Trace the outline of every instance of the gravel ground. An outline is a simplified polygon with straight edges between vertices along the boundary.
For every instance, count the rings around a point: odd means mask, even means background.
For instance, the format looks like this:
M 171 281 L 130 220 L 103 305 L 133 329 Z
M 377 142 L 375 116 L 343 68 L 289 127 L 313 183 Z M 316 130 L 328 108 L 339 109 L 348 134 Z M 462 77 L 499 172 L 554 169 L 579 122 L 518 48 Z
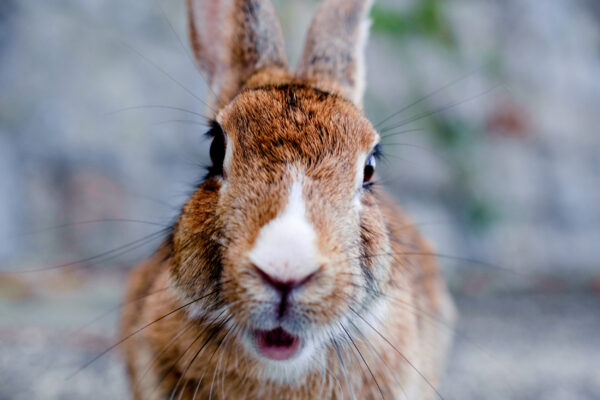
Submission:
M 446 398 L 466 400 L 472 399 L 567 400 L 600 399 L 600 315 L 600 297 L 596 294 L 571 293 L 558 295 L 523 295 L 483 298 L 458 298 L 457 303 L 461 316 L 443 393 Z
M 600 399 L 600 312 L 600 296 L 596 293 L 539 294 L 481 297 L 458 297 L 456 301 L 461 316 L 456 333 L 455 345 L 450 359 L 447 377 L 440 391 L 444 399 L 546 399 Z M 111 352 L 71 378 L 73 372 L 113 343 L 117 318 L 115 313 L 82 328 L 88 322 L 115 305 L 122 283 L 118 275 L 85 281 L 77 290 L 39 293 L 24 300 L 1 300 L 0 308 L 0 400 L 41 399 L 125 399 L 128 395 L 123 366 L 116 352 Z

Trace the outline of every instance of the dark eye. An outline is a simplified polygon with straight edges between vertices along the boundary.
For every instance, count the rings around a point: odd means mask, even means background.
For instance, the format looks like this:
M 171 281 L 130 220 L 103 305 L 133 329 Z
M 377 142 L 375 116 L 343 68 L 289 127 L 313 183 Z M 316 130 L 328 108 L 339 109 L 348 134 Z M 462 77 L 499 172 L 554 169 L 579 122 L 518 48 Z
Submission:
M 225 156 L 226 144 L 225 135 L 221 126 L 215 121 L 211 121 L 211 128 L 207 134 L 212 140 L 210 147 L 210 151 L 211 165 L 208 169 L 208 176 L 223 176 L 223 164 Z
M 376 158 L 374 154 L 371 154 L 368 158 L 366 162 L 364 167 L 363 180 L 363 186 L 368 186 L 370 183 L 375 171 L 376 162 Z

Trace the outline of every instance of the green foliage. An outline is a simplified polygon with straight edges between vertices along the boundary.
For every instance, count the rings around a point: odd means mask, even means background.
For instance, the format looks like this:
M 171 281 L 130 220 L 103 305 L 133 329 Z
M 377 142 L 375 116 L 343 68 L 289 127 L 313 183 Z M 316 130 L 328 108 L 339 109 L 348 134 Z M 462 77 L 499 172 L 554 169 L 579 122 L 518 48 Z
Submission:
M 439 150 L 451 173 L 451 180 L 444 189 L 444 194 L 454 209 L 453 213 L 459 217 L 463 223 L 471 229 L 482 230 L 490 228 L 499 217 L 493 201 L 482 196 L 476 189 L 475 183 L 477 174 L 473 161 L 477 143 L 485 139 L 484 128 L 451 112 L 439 112 L 433 98 L 422 102 L 419 110 L 414 114 L 429 116 L 425 120 L 432 145 Z M 440 53 L 451 62 L 461 63 L 463 59 L 444 9 L 444 0 L 415 0 L 411 5 L 401 11 L 381 4 L 375 4 L 371 13 L 373 32 L 393 38 L 400 46 L 412 40 L 427 40 L 438 45 Z M 502 76 L 502 61 L 493 48 L 488 53 L 482 56 L 483 71 L 495 80 Z M 420 76 L 406 64 L 404 69 L 410 76 L 406 77 L 413 84 L 414 98 L 419 99 L 426 95 L 418 78 Z
M 464 217 L 469 226 L 478 230 L 485 230 L 491 227 L 498 220 L 499 216 L 496 209 L 491 201 L 486 199 L 478 199 L 472 196 L 469 203 L 465 204 L 464 208 L 466 212 Z
M 430 131 L 433 138 L 437 145 L 448 150 L 456 150 L 465 147 L 474 140 L 472 127 L 465 121 L 455 118 L 450 118 L 438 115 L 431 118 L 430 123 L 431 128 Z
M 413 27 L 410 21 L 405 14 L 377 5 L 374 5 L 371 11 L 372 25 L 372 30 L 377 33 L 392 34 L 398 36 L 403 36 L 413 31 Z
M 444 17 L 442 7 L 442 0 L 423 0 L 417 2 L 410 8 L 406 11 L 402 12 L 380 5 L 376 5 L 372 8 L 371 15 L 373 22 L 373 32 L 392 35 L 400 39 L 410 36 L 423 36 L 437 41 L 446 46 L 453 47 L 455 43 L 447 22 Z
M 455 210 L 465 224 L 472 229 L 485 230 L 493 226 L 499 216 L 492 200 L 484 197 L 475 190 L 473 182 L 478 170 L 473 168 L 472 162 L 475 145 L 482 139 L 483 128 L 455 116 L 449 116 L 438 114 L 429 119 L 430 133 L 433 144 L 442 150 L 443 155 L 451 168 L 452 178 L 451 184 L 447 190 L 449 195 L 453 200 Z

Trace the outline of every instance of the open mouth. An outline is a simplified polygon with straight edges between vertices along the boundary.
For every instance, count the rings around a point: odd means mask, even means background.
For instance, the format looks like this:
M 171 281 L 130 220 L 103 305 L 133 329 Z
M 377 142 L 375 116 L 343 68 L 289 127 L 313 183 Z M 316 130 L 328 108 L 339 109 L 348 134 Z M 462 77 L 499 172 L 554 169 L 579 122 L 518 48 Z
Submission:
M 267 331 L 256 331 L 255 336 L 256 345 L 260 354 L 267 358 L 274 360 L 281 361 L 289 359 L 297 353 L 300 345 L 300 338 L 291 334 L 280 327 Z

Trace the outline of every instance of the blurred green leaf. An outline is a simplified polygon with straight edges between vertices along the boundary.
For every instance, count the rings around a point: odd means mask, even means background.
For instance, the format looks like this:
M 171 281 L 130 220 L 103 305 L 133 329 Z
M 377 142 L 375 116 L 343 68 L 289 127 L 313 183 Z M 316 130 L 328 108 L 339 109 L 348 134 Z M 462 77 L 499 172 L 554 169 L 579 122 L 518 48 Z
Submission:
M 445 25 L 441 11 L 441 7 L 438 0 L 425 0 L 423 1 L 419 1 L 414 12 L 418 25 L 428 34 L 434 36 L 443 30 Z
M 442 115 L 437 115 L 431 119 L 431 124 L 432 126 L 431 133 L 437 145 L 447 149 L 457 149 L 466 147 L 474 141 L 474 138 L 472 134 L 473 129 L 467 122 L 456 118 L 449 118 Z
M 442 0 L 423 0 L 415 3 L 415 5 L 406 12 L 401 12 L 382 5 L 375 5 L 371 11 L 371 16 L 373 23 L 372 28 L 374 32 L 378 33 L 391 35 L 401 39 L 410 35 L 426 37 L 435 40 L 448 47 L 454 47 L 455 43 L 442 9 Z
M 411 23 L 404 14 L 376 4 L 371 11 L 371 17 L 373 22 L 372 26 L 372 30 L 378 33 L 391 34 L 400 36 L 411 32 L 413 28 Z
M 489 229 L 498 219 L 498 215 L 491 202 L 471 197 L 469 203 L 465 206 L 466 214 L 465 216 L 467 224 L 474 229 L 483 230 Z

